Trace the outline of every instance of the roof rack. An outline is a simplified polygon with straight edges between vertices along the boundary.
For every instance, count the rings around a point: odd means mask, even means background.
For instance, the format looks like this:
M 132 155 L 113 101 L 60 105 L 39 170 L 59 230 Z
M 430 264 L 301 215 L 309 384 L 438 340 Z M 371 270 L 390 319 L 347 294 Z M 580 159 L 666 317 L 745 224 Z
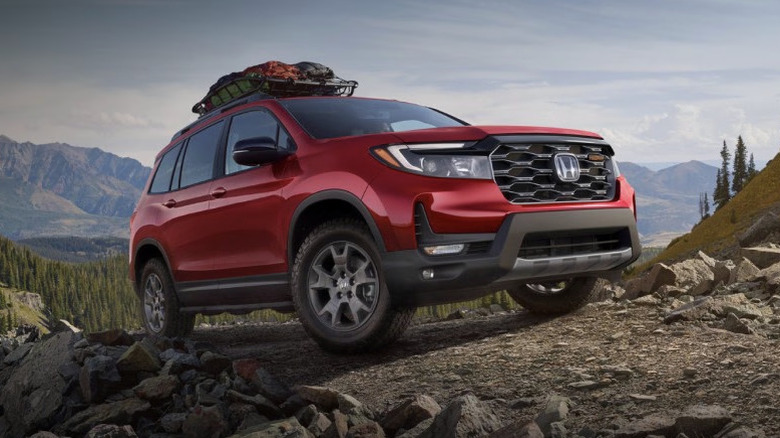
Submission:
M 259 93 L 278 98 L 287 97 L 310 96 L 351 96 L 358 84 L 355 80 L 344 80 L 338 77 L 322 80 L 315 80 L 307 79 L 301 80 L 276 78 L 263 76 L 239 76 L 211 91 L 200 101 L 192 107 L 192 111 L 202 117 L 213 110 L 221 107 L 240 98 Z

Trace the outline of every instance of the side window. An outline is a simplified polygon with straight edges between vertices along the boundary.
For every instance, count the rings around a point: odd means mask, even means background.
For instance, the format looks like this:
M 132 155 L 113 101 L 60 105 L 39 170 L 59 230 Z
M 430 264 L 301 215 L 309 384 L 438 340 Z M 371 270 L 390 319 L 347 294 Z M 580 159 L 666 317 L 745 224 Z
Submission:
M 188 142 L 184 155 L 181 172 L 180 181 L 180 186 L 185 187 L 199 183 L 213 178 L 213 173 L 215 154 L 222 131 L 223 122 L 219 122 L 191 136 Z
M 154 194 L 168 192 L 171 187 L 172 174 L 173 174 L 175 165 L 181 149 L 181 143 L 179 143 L 165 154 L 161 159 L 154 177 L 151 184 L 150 193 Z
M 273 139 L 279 148 L 289 149 L 291 140 L 287 134 L 273 115 L 266 111 L 262 110 L 258 111 L 253 111 L 236 115 L 232 119 L 229 131 L 225 159 L 225 174 L 229 174 L 250 168 L 250 166 L 243 166 L 233 161 L 232 156 L 236 143 L 241 140 L 256 137 L 267 137 Z

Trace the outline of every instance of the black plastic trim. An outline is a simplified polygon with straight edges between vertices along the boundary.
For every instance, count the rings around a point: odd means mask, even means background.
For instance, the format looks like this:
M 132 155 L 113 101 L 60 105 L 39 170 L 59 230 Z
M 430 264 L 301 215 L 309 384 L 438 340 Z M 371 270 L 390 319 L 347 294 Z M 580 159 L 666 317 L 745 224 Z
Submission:
M 182 309 L 214 309 L 229 306 L 248 306 L 257 305 L 261 307 L 266 307 L 265 303 L 283 302 L 290 301 L 290 285 L 287 273 L 263 275 L 212 280 L 181 282 L 177 282 L 175 286 Z
M 493 241 L 496 237 L 496 233 L 475 233 L 453 234 L 437 234 L 432 230 L 423 205 L 419 203 L 415 205 L 415 218 L 416 234 L 419 234 L 418 241 L 418 247 L 440 245 Z
M 500 290 L 518 282 L 533 282 L 566 279 L 576 276 L 605 277 L 614 280 L 618 278 L 622 269 L 640 256 L 641 248 L 633 214 L 629 208 L 611 209 L 520 213 L 509 215 L 504 221 L 496 234 L 489 250 L 485 253 L 437 257 L 427 256 L 418 250 L 397 251 L 384 254 L 382 262 L 385 279 L 395 302 L 401 305 L 423 306 L 478 298 L 487 293 Z M 621 260 L 618 266 L 604 262 L 606 258 L 619 260 L 612 255 L 615 251 L 593 254 L 585 254 L 540 261 L 540 270 L 533 267 L 534 260 L 518 259 L 517 255 L 525 236 L 532 233 L 609 228 L 627 228 L 631 237 L 624 251 L 630 251 L 630 257 Z M 602 270 L 579 269 L 589 264 L 584 263 L 585 259 L 595 259 L 593 266 L 603 266 Z M 422 279 L 422 269 L 434 269 L 434 278 L 429 280 Z
M 373 238 L 381 253 L 385 253 L 386 251 L 382 235 L 367 207 L 362 202 L 358 197 L 349 192 L 342 190 L 328 190 L 316 193 L 308 197 L 299 204 L 292 216 L 288 233 L 288 261 L 291 267 L 297 254 L 292 253 L 294 246 L 293 237 L 300 215 L 309 207 L 319 202 L 334 200 L 345 201 L 355 208 L 361 215 L 364 220 L 368 225 Z
M 138 242 L 133 250 L 133 264 L 134 272 L 130 272 L 131 278 L 131 282 L 135 285 L 137 284 L 138 280 L 135 275 L 137 270 L 141 268 L 138 264 L 138 255 L 142 247 L 147 246 L 153 246 L 162 254 L 163 260 L 169 273 L 171 273 L 171 267 L 169 259 L 165 250 L 159 242 L 151 238 L 145 238 Z M 138 292 L 137 288 L 135 292 Z

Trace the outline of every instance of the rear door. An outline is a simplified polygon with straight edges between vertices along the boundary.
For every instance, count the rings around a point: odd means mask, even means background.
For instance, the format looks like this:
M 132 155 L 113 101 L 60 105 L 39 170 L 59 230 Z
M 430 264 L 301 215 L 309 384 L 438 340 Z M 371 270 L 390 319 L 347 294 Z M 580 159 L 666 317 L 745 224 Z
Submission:
M 211 195 L 210 190 L 215 170 L 215 162 L 225 123 L 220 121 L 197 132 L 190 137 L 180 152 L 171 180 L 171 190 L 160 197 L 161 209 L 160 240 L 164 242 L 174 277 L 177 282 L 186 282 L 200 280 L 209 280 L 214 278 L 213 270 L 214 266 L 211 248 L 214 238 L 214 230 L 217 224 L 213 220 L 208 210 Z

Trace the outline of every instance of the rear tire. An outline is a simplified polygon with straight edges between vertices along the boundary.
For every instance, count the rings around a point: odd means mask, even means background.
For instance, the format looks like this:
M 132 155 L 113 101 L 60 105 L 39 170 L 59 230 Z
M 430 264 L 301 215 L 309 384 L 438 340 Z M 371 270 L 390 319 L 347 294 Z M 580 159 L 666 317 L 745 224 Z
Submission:
M 532 313 L 546 315 L 556 315 L 568 313 L 578 309 L 590 302 L 597 296 L 600 288 L 596 277 L 578 277 L 572 279 L 533 284 L 520 284 L 507 290 L 508 294 L 520 305 Z
M 306 238 L 299 249 L 292 269 L 292 292 L 294 306 L 306 331 L 324 350 L 341 353 L 350 353 L 370 351 L 393 342 L 401 336 L 411 321 L 414 308 L 393 306 L 388 288 L 385 283 L 378 248 L 364 223 L 353 219 L 338 219 L 326 222 L 314 229 Z
M 178 311 L 180 307 L 170 274 L 164 262 L 157 257 L 148 261 L 144 266 L 142 270 L 140 288 L 140 300 L 141 314 L 145 330 L 151 335 L 169 337 L 187 336 L 193 331 L 195 314 L 183 314 Z

